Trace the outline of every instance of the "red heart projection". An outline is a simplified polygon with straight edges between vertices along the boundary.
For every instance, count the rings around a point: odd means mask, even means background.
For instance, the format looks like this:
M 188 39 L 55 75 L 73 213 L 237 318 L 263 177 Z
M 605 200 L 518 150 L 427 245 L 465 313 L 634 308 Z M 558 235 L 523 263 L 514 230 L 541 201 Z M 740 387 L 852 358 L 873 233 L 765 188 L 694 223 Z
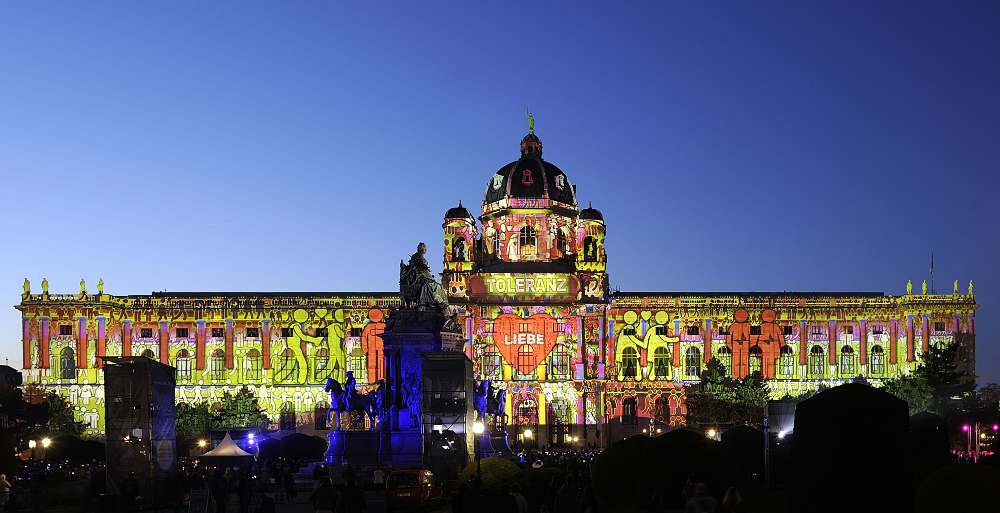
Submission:
M 493 338 L 495 345 L 505 360 L 523 374 L 527 374 L 535 370 L 538 364 L 544 360 L 556 344 L 559 335 L 558 328 L 558 321 L 548 314 L 538 313 L 525 319 L 513 314 L 502 314 L 494 321 L 493 332 Z

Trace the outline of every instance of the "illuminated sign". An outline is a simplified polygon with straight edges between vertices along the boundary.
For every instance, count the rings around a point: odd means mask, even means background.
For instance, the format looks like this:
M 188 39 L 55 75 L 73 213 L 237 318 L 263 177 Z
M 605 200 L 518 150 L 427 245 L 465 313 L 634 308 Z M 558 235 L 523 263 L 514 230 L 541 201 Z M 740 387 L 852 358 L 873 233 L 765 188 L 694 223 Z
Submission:
M 494 321 L 493 330 L 493 339 L 499 352 L 508 363 L 518 368 L 519 372 L 526 374 L 531 372 L 545 359 L 557 342 L 560 331 L 559 322 L 549 314 L 537 313 L 525 318 L 512 314 L 502 314 Z
M 485 299 L 490 297 L 505 300 L 514 299 L 528 301 L 534 301 L 539 300 L 572 301 L 577 299 L 581 289 L 579 280 L 576 275 L 548 273 L 536 274 L 500 273 L 472 275 L 468 278 L 466 293 L 471 296 Z

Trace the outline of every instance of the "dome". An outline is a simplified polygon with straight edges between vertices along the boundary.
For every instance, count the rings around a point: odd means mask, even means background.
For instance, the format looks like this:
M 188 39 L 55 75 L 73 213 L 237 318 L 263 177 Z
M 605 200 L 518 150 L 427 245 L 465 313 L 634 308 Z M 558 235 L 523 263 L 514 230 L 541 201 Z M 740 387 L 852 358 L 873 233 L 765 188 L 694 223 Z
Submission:
M 576 207 L 576 201 L 574 187 L 569 181 L 567 176 L 556 166 L 541 159 L 542 143 L 534 133 L 529 133 L 521 142 L 521 158 L 504 166 L 491 177 L 484 196 L 484 204 L 489 204 L 508 198 L 532 198 L 547 199 Z
M 600 211 L 596 209 L 592 208 L 591 204 L 588 201 L 588 207 L 580 211 L 579 220 L 598 220 L 603 221 L 603 217 Z
M 459 219 L 468 218 L 475 219 L 468 209 L 462 206 L 461 199 L 457 207 L 453 207 L 448 210 L 445 215 L 445 219 L 450 219 L 455 218 Z

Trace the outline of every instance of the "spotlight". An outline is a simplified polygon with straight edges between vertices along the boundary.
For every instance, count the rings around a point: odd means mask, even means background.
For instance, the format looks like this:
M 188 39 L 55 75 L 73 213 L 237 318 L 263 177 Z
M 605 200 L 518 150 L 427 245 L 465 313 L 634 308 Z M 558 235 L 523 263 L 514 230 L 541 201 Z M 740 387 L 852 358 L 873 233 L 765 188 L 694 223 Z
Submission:
M 30 440 L 28 444 L 28 445 L 30 449 L 34 449 L 35 448 L 37 444 L 35 440 Z
M 963 433 L 964 432 L 968 432 L 970 428 L 971 427 L 967 424 L 966 424 L 962 426 Z

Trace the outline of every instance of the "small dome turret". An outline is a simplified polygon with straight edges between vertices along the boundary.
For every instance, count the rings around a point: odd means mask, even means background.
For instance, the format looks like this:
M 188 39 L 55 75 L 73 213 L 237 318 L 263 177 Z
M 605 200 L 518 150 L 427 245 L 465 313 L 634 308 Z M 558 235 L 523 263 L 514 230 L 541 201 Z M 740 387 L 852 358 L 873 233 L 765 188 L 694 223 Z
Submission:
M 475 219 L 471 212 L 463 206 L 460 199 L 458 206 L 450 208 L 446 213 L 445 216 L 446 219 L 464 219 L 466 218 Z
M 596 220 L 603 221 L 603 215 L 599 210 L 592 208 L 590 202 L 588 202 L 588 207 L 580 211 L 579 220 Z

